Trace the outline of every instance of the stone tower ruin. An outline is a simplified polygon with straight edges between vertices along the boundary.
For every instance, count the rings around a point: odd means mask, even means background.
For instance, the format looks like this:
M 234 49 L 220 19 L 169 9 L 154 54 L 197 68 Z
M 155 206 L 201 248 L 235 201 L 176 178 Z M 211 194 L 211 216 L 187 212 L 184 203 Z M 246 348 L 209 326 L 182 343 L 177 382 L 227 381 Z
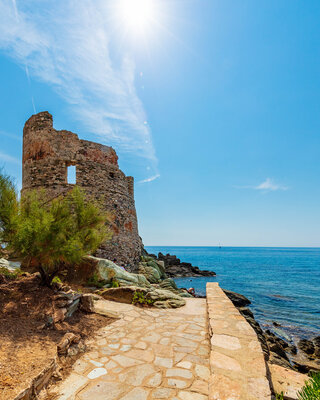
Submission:
M 118 167 L 118 156 L 113 148 L 85 140 L 80 140 L 76 134 L 64 130 L 58 131 L 53 128 L 53 116 L 47 112 L 42 112 L 32 116 L 24 125 L 23 135 L 22 193 L 31 189 L 46 189 L 51 199 L 67 192 L 75 185 L 68 182 L 68 168 L 72 166 L 76 168 L 76 184 L 85 190 L 87 194 L 93 196 L 101 202 L 104 209 L 111 215 L 113 236 L 111 241 L 105 243 L 96 251 L 96 256 L 109 259 L 132 270 L 139 261 L 142 249 L 142 242 L 138 232 L 138 226 L 134 198 L 134 182 L 133 177 L 127 177 Z

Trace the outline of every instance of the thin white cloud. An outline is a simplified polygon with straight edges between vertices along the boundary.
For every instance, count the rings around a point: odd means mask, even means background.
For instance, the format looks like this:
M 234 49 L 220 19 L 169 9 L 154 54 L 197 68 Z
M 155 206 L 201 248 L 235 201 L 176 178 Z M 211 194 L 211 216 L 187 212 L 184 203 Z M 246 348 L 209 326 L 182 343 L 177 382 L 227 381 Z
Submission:
M 281 184 L 276 183 L 273 179 L 269 178 L 266 178 L 263 182 L 255 186 L 235 186 L 235 188 L 242 189 L 252 189 L 264 192 L 273 191 L 285 191 L 289 189 L 290 188 Z
M 31 76 L 47 83 L 54 88 L 69 105 L 74 118 L 81 122 L 84 128 L 95 135 L 102 143 L 115 146 L 120 152 L 134 154 L 142 159 L 144 164 L 149 166 L 151 177 L 158 174 L 156 156 L 149 126 L 144 123 L 147 119 L 142 103 L 137 94 L 135 86 L 135 67 L 132 57 L 123 49 L 115 48 L 113 38 L 114 32 L 110 17 L 114 0 L 38 0 L 21 1 L 16 3 L 16 0 L 0 0 L 0 49 L 2 49 L 25 69 L 29 80 Z
M 3 163 L 10 163 L 15 164 L 21 166 L 21 160 L 18 159 L 14 157 L 9 155 L 2 152 L 0 152 L 0 165 L 1 167 Z
M 264 191 L 275 191 L 284 190 L 288 190 L 288 187 L 277 183 L 272 180 L 273 179 L 268 178 L 260 184 L 254 187 L 254 189 Z
M 160 174 L 156 174 L 158 175 L 155 175 L 149 178 L 139 181 L 138 183 L 142 184 L 143 183 L 148 183 L 153 181 L 159 178 L 160 176 Z

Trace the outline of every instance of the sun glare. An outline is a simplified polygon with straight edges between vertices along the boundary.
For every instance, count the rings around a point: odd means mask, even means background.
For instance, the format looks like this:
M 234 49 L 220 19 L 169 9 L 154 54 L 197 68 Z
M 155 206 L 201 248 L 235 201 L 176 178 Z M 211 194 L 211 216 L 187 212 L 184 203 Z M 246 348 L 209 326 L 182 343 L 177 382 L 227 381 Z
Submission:
M 125 25 L 132 30 L 136 32 L 144 32 L 153 21 L 155 16 L 155 5 L 154 0 L 120 0 L 119 5 L 119 9 L 120 15 Z

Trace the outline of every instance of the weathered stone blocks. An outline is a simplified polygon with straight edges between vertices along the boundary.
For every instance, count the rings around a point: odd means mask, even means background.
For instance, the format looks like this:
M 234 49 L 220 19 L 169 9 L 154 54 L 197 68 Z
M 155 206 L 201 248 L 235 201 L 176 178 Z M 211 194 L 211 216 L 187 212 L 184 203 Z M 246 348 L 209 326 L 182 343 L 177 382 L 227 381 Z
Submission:
M 104 209 L 110 214 L 113 237 L 109 242 L 103 244 L 97 252 L 97 256 L 113 260 L 122 265 L 127 266 L 132 269 L 138 264 L 141 255 L 142 243 L 138 233 L 138 226 L 134 200 L 133 177 L 128 177 L 119 169 L 117 154 L 113 148 L 85 140 L 80 140 L 76 134 L 65 130 L 59 131 L 54 129 L 52 116 L 46 111 L 32 116 L 26 123 L 23 132 L 23 176 L 22 195 L 26 190 L 37 189 L 46 189 L 51 199 L 67 192 L 74 186 L 67 181 L 67 170 L 70 165 L 76 166 L 76 184 L 83 188 L 87 194 L 99 201 Z

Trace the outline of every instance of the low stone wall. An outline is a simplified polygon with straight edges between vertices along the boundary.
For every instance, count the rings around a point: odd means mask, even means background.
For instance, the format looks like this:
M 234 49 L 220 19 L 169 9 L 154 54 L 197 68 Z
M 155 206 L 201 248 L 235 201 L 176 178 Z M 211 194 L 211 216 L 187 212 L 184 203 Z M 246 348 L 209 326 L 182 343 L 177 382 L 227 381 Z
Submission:
M 26 382 L 26 388 L 18 395 L 13 400 L 31 400 L 37 398 L 38 393 L 45 387 L 46 387 L 57 368 L 57 357 L 48 361 L 48 365 L 44 369 L 44 370 L 33 379 L 30 382 Z
M 211 339 L 211 350 L 210 359 L 211 377 L 209 385 L 209 400 L 271 400 L 271 393 L 267 368 L 261 346 L 255 332 L 245 319 L 238 311 L 217 283 L 207 283 L 207 305 L 209 321 L 209 331 Z

